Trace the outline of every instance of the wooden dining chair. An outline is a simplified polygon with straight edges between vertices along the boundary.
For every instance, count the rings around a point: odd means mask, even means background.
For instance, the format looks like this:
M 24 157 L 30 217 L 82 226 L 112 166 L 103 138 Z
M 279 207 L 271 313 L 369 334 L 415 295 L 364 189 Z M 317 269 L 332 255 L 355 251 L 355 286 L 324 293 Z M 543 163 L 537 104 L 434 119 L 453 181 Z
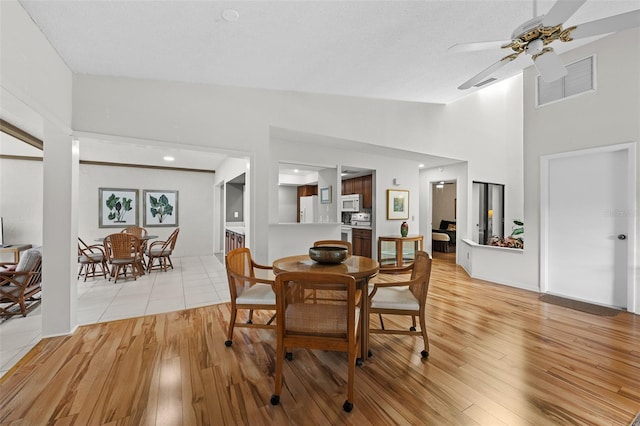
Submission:
M 147 270 L 150 271 L 153 269 L 160 269 L 166 272 L 169 265 L 173 270 L 174 268 L 171 258 L 177 241 L 180 228 L 176 228 L 165 241 L 155 241 L 151 243 L 146 251 L 146 254 L 148 258 Z
M 317 349 L 332 351 L 346 352 L 348 365 L 347 398 L 342 408 L 349 413 L 353 408 L 355 371 L 357 357 L 360 352 L 361 336 L 360 327 L 362 304 L 366 296 L 362 296 L 362 291 L 356 287 L 356 280 L 351 276 L 343 274 L 312 272 L 283 272 L 276 275 L 275 284 L 277 311 L 277 346 L 275 354 L 276 367 L 275 376 L 275 389 L 270 401 L 274 405 L 279 404 L 282 387 L 284 359 L 291 359 L 291 348 Z M 343 293 L 342 302 L 328 301 L 312 301 L 307 293 L 328 287 L 332 292 Z
M 134 235 L 138 238 L 141 246 L 139 250 L 135 251 L 140 251 L 145 254 L 147 250 L 147 242 L 149 242 L 145 239 L 148 235 L 148 231 L 145 228 L 137 226 L 130 226 L 121 230 L 121 233 L 126 233 Z M 144 256 L 141 256 L 140 261 L 142 262 L 142 266 L 146 269 L 147 265 Z
M 416 253 L 414 262 L 405 268 L 404 271 L 412 274 L 399 275 L 397 270 L 390 274 L 381 272 L 371 280 L 369 284 L 374 284 L 369 296 L 369 314 L 378 314 L 380 322 L 380 328 L 373 328 L 369 322 L 369 334 L 387 334 L 422 335 L 424 342 L 424 348 L 421 352 L 422 358 L 427 358 L 429 354 L 429 342 L 426 325 L 426 302 L 429 286 L 432 263 L 431 255 L 419 249 Z M 397 315 L 412 316 L 412 326 L 407 330 L 385 329 L 382 315 Z M 420 331 L 416 331 L 416 317 L 418 317 L 420 325 Z
M 232 345 L 233 332 L 235 327 L 275 328 L 272 324 L 275 314 L 270 318 L 266 324 L 253 324 L 253 310 L 260 310 L 276 311 L 275 299 L 273 273 L 272 267 L 258 264 L 252 259 L 250 248 L 238 248 L 231 251 L 225 256 L 225 261 L 231 298 L 231 314 L 226 343 L 227 348 Z M 236 322 L 238 310 L 249 310 L 248 320 L 244 323 Z
M 79 265 L 78 278 L 83 275 L 85 283 L 88 276 L 96 277 L 96 274 L 101 274 L 105 279 L 108 271 L 107 257 L 104 251 L 104 246 L 99 244 L 88 245 L 80 238 L 78 238 L 78 261 Z
M 347 249 L 347 257 L 352 256 L 353 249 L 351 243 L 347 241 L 337 240 L 318 240 L 313 243 L 313 247 L 342 247 Z M 309 297 L 313 300 L 317 300 L 321 298 L 327 300 L 335 300 L 336 295 L 329 297 L 326 296 L 327 292 L 326 290 L 318 290 L 309 292 Z
M 105 238 L 104 243 L 105 252 L 108 257 L 108 261 L 111 266 L 111 273 L 109 280 L 113 277 L 116 284 L 121 270 L 125 278 L 127 277 L 127 270 L 130 266 L 132 275 L 135 281 L 138 275 L 142 275 L 143 271 L 140 269 L 142 264 L 140 259 L 142 255 L 140 241 L 134 234 L 122 233 L 112 234 Z

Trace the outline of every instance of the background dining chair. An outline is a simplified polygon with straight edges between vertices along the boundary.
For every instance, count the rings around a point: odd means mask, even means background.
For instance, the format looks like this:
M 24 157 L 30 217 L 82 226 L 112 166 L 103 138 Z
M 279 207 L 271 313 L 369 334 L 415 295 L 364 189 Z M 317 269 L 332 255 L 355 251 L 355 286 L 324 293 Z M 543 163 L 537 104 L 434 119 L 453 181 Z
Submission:
M 155 241 L 151 243 L 146 251 L 146 254 L 148 258 L 148 263 L 147 270 L 150 271 L 153 269 L 161 269 L 166 272 L 167 268 L 167 263 L 173 270 L 174 268 L 171 259 L 172 254 L 176 244 L 179 232 L 179 228 L 176 228 L 165 241 Z M 155 267 L 153 263 L 157 261 L 157 265 Z
M 37 249 L 30 249 L 25 252 L 18 263 L 3 263 L 6 269 L 0 270 L 0 316 L 10 316 L 20 314 L 25 317 L 31 308 L 41 301 L 40 297 L 36 297 L 41 291 L 41 273 L 42 253 Z M 14 309 L 18 306 L 18 310 Z
M 275 383 L 275 389 L 270 401 L 274 405 L 279 404 L 282 385 L 283 365 L 285 357 L 290 360 L 290 349 L 295 348 L 317 349 L 333 351 L 347 352 L 348 368 L 347 398 L 343 405 L 345 411 L 350 412 L 353 407 L 356 358 L 360 351 L 361 337 L 360 326 L 363 298 L 360 290 L 356 288 L 356 280 L 350 275 L 312 272 L 284 272 L 276 275 L 275 284 L 277 311 L 277 337 Z M 311 301 L 306 293 L 319 289 L 328 287 L 335 292 L 342 293 L 342 303 L 326 301 Z
M 276 315 L 270 318 L 266 324 L 253 324 L 253 310 L 266 310 L 275 311 L 275 294 L 273 290 L 274 281 L 272 267 L 258 264 L 252 260 L 250 249 L 246 248 L 238 248 L 231 251 L 226 255 L 225 260 L 231 299 L 231 314 L 227 338 L 224 344 L 228 347 L 232 345 L 234 327 L 275 328 L 271 324 Z M 249 310 L 249 317 L 246 323 L 236 323 L 237 310 Z
M 145 228 L 137 226 L 130 226 L 121 230 L 122 233 L 126 233 L 134 235 L 138 238 L 141 246 L 139 250 L 134 251 L 140 251 L 145 254 L 147 250 L 147 243 L 148 241 L 144 238 L 148 236 L 148 232 Z M 142 263 L 143 268 L 147 268 L 146 262 L 143 255 L 140 259 Z
M 347 257 L 352 256 L 352 245 L 349 241 L 335 240 L 318 240 L 313 243 L 313 247 L 343 247 L 347 249 Z M 314 300 L 321 298 L 325 300 L 335 300 L 336 295 L 329 297 L 326 296 L 328 290 L 318 290 L 309 292 L 309 297 Z
M 78 278 L 83 274 L 85 283 L 88 276 L 95 277 L 97 272 L 98 273 L 102 274 L 105 279 L 108 271 L 107 257 L 104 251 L 104 246 L 98 244 L 92 245 L 88 245 L 80 238 L 78 238 L 78 262 L 80 265 L 78 274 Z
M 132 275 L 135 281 L 141 270 L 141 262 L 140 258 L 142 254 L 141 249 L 140 241 L 135 235 L 127 233 L 118 233 L 107 236 L 104 241 L 105 251 L 108 257 L 108 262 L 112 265 L 109 281 L 113 276 L 116 284 L 121 270 L 126 279 L 127 274 L 127 269 L 130 265 Z
M 389 334 L 422 335 L 424 342 L 424 350 L 420 352 L 423 358 L 427 358 L 429 354 L 429 341 L 426 326 L 426 302 L 430 278 L 432 262 L 431 256 L 423 251 L 417 251 L 414 262 L 404 270 L 412 272 L 410 276 L 404 275 L 380 273 L 369 282 L 375 284 L 369 296 L 370 308 L 369 313 L 379 315 L 380 323 L 380 329 L 372 329 L 370 321 L 369 334 Z M 385 329 L 382 315 L 400 315 L 411 316 L 413 325 L 407 330 L 395 330 Z M 420 331 L 416 331 L 416 317 L 419 317 Z

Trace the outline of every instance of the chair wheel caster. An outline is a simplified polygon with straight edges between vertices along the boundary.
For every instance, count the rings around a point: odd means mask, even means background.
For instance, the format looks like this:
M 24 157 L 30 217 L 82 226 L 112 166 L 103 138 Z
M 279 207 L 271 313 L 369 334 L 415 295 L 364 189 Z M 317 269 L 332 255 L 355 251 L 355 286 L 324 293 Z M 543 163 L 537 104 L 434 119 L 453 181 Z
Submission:
M 252 320 L 248 320 L 247 319 L 246 324 L 253 324 Z
M 373 352 L 370 350 L 368 350 L 368 357 L 372 357 L 373 356 Z
M 293 355 L 292 352 L 286 352 L 285 357 L 288 361 L 291 361 L 293 359 Z
M 423 359 L 428 358 L 429 354 L 430 353 L 425 350 L 423 350 L 422 352 L 421 350 L 421 355 Z
M 226 342 L 225 340 L 225 346 L 228 347 L 232 346 L 232 342 L 231 340 L 227 340 Z
M 416 327 L 411 326 L 409 330 L 413 332 L 414 331 L 416 331 Z
M 345 412 L 351 412 L 353 408 L 353 403 L 352 403 L 347 400 L 343 405 L 343 408 Z
M 356 360 L 356 364 L 357 366 L 361 366 L 363 363 L 363 362 L 362 358 L 357 358 Z
M 278 395 L 272 395 L 270 401 L 272 405 L 278 405 L 280 399 Z

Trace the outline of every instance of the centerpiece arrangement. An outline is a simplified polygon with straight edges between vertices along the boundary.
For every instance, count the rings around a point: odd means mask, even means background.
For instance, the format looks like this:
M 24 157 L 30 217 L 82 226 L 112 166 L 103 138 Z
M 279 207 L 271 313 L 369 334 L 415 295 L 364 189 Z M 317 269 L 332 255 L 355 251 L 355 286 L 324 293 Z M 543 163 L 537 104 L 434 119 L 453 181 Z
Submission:
M 338 264 L 342 262 L 346 259 L 347 255 L 347 250 L 345 247 L 329 246 L 320 246 L 316 247 L 311 247 L 309 250 L 309 257 L 313 260 L 319 263 L 326 264 Z

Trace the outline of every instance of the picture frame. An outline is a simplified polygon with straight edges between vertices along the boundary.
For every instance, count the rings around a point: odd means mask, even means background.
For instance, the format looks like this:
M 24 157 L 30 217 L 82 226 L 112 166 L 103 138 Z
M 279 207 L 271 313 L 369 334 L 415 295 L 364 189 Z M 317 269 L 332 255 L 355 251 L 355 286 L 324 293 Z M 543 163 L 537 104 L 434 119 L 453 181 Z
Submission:
M 327 187 L 325 187 L 320 189 L 320 203 L 323 204 L 330 204 L 331 202 L 331 186 Z
M 403 190 L 387 189 L 387 220 L 405 220 L 409 219 L 409 190 Z
M 124 228 L 130 226 L 138 226 L 138 209 L 138 189 L 108 188 L 99 188 L 99 228 Z
M 143 224 L 144 227 L 174 227 L 178 226 L 178 190 L 143 190 L 143 197 L 144 203 Z

